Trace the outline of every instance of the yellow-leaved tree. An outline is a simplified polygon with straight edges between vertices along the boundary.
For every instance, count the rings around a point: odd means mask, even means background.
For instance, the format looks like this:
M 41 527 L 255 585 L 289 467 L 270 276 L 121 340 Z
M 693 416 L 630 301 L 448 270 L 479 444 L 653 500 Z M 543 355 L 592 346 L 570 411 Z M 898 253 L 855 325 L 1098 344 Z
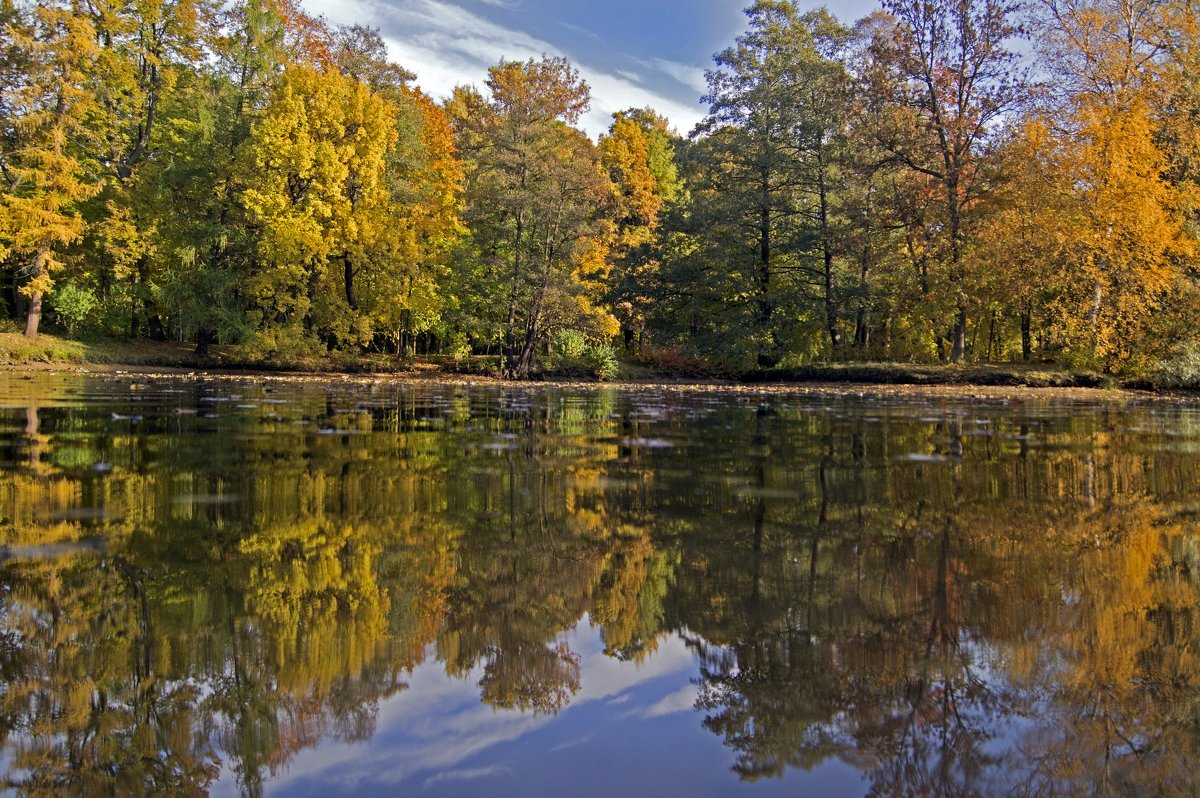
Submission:
M 97 192 L 98 184 L 90 179 L 78 146 L 88 138 L 87 122 L 96 105 L 88 87 L 88 67 L 96 52 L 94 30 L 75 2 L 68 4 L 45 0 L 23 10 L 6 2 L 3 33 L 11 55 L 21 63 L 15 81 L 3 87 L 2 126 L 8 133 L 0 149 L 0 252 L 7 250 L 26 279 L 19 290 L 29 301 L 25 336 L 37 337 L 44 297 L 54 286 L 53 273 L 60 268 L 59 253 L 81 235 L 84 226 L 77 206 Z
M 388 232 L 388 190 L 384 179 L 388 152 L 396 138 L 395 109 L 363 83 L 330 70 L 293 65 L 287 69 L 270 104 L 255 126 L 246 150 L 247 187 L 242 199 L 254 223 L 259 227 L 258 262 L 248 284 L 261 312 L 264 327 L 273 337 L 284 331 L 291 340 L 319 334 L 344 342 L 369 338 L 370 331 L 360 318 L 355 279 L 372 264 L 366 256 Z
M 1062 182 L 1069 182 L 1077 207 L 1074 229 L 1078 250 L 1074 263 L 1073 291 L 1065 297 L 1075 324 L 1085 323 L 1087 328 L 1070 337 L 1091 350 L 1083 354 L 1109 370 L 1138 367 L 1137 361 L 1161 349 L 1153 338 L 1157 311 L 1169 302 L 1180 285 L 1179 259 L 1195 253 L 1195 240 L 1186 232 L 1180 210 L 1185 199 L 1181 191 L 1163 179 L 1167 159 L 1155 141 L 1155 126 L 1147 105 L 1136 100 L 1123 107 L 1084 98 L 1077 107 L 1075 140 L 1064 149 L 1060 165 Z

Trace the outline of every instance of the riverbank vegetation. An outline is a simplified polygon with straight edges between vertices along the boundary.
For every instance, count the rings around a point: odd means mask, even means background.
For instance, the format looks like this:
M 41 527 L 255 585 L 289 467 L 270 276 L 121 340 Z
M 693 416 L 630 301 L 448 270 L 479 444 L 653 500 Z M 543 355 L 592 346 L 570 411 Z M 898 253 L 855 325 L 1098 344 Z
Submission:
M 577 128 L 590 90 L 563 58 L 498 62 L 480 86 L 463 86 L 441 101 L 423 93 L 406 67 L 389 62 L 380 34 L 366 26 L 333 27 L 287 0 L 84 3 L 79 0 L 0 0 L 0 303 L 31 339 L 46 325 L 73 339 L 186 342 L 202 358 L 217 344 L 245 363 L 278 364 L 344 359 L 407 361 L 418 355 L 485 363 L 508 378 L 551 372 L 612 377 L 623 360 L 648 368 L 795 373 L 832 363 L 1030 363 L 1187 385 L 1200 381 L 1197 220 L 1200 12 L 1181 0 L 1037 0 L 1027 5 L 989 0 L 886 0 L 882 9 L 852 24 L 783 0 L 760 0 L 747 9 L 748 26 L 708 71 L 707 118 L 685 136 L 651 108 L 620 112 L 597 142 Z

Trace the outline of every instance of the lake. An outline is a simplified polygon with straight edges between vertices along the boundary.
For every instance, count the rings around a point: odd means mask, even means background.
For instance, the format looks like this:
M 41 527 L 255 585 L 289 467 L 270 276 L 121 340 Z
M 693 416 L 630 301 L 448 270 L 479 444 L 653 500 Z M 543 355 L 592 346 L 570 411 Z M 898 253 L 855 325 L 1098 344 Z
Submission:
M 1200 409 L 1180 403 L 1098 399 L 868 397 L 748 391 L 415 384 L 349 379 L 317 380 L 4 373 L 0 386 L 0 790 L 17 795 L 690 795 L 919 795 L 1194 794 L 1200 786 Z

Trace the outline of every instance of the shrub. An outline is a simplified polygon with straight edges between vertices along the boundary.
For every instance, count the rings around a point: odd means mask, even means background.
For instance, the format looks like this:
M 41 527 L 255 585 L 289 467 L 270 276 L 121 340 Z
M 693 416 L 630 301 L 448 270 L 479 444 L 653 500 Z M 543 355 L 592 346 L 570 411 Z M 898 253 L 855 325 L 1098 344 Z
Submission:
M 560 377 L 592 377 L 603 380 L 615 379 L 619 371 L 616 350 L 607 342 L 594 342 L 577 330 L 565 329 L 558 332 L 554 338 L 551 357 L 548 364 L 548 372 Z
M 75 329 L 87 320 L 90 315 L 99 307 L 100 303 L 94 293 L 73 283 L 67 283 L 53 292 L 47 300 L 53 309 L 57 318 L 66 330 L 69 335 L 74 335 Z
M 677 350 L 651 347 L 647 346 L 642 349 L 638 356 L 639 363 L 658 372 L 672 376 L 688 376 L 692 377 L 705 375 L 709 370 L 705 363 L 698 358 L 687 355 Z
M 570 329 L 562 329 L 554 337 L 553 350 L 556 358 L 561 358 L 565 360 L 577 360 L 582 358 L 589 345 L 588 338 L 578 331 Z
M 602 380 L 610 380 L 616 378 L 619 372 L 619 366 L 615 348 L 607 343 L 588 344 L 581 357 L 593 375 Z
M 1200 342 L 1187 342 L 1175 346 L 1165 359 L 1159 362 L 1151 375 L 1152 380 L 1158 387 L 1171 388 L 1200 389 Z
M 459 365 L 468 360 L 472 353 L 472 348 L 466 334 L 462 332 L 455 332 L 451 338 L 449 345 L 450 353 L 451 358 Z
M 267 363 L 284 366 L 292 366 L 300 364 L 305 361 L 325 357 L 328 353 L 326 346 L 307 333 L 298 325 L 272 325 L 259 330 L 235 349 L 240 358 L 253 363 Z

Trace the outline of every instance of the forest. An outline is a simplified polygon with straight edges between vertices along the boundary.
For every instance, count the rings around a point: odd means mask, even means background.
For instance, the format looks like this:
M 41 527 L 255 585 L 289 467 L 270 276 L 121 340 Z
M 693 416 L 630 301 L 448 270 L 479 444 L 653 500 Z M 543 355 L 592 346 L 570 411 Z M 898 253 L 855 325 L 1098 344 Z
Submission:
M 201 357 L 217 344 L 256 362 L 283 363 L 345 352 L 476 361 L 511 379 L 574 367 L 611 378 L 624 360 L 658 367 L 696 363 L 738 372 L 834 362 L 1046 363 L 1119 375 L 1200 375 L 1197 222 L 1200 218 L 1200 7 L 1186 0 L 885 0 L 881 9 L 854 23 L 783 0 L 759 0 L 746 10 L 746 28 L 707 70 L 706 118 L 683 133 L 652 108 L 630 108 L 595 142 L 578 127 L 590 90 L 573 65 L 558 57 L 496 63 L 480 86 L 463 85 L 442 100 L 422 93 L 409 66 L 389 62 L 385 40 L 368 24 L 336 28 L 287 0 L 0 0 L 0 324 L 34 338 L 42 329 L 69 337 L 192 342 Z

